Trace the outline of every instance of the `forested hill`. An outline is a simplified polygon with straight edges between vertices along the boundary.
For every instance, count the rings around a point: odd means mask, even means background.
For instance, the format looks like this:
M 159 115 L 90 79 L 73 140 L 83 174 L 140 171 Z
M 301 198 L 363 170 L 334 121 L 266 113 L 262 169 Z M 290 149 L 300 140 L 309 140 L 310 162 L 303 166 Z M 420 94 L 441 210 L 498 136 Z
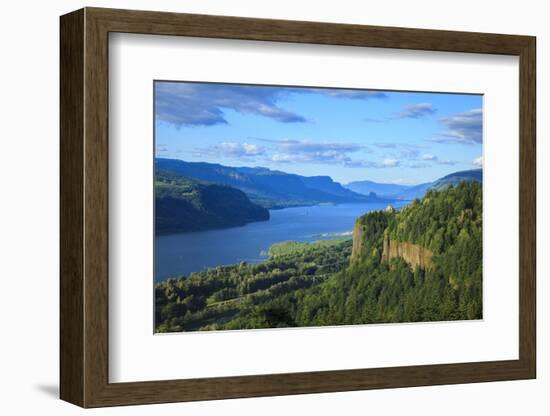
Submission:
M 482 185 L 477 182 L 461 182 L 460 184 L 445 189 L 439 192 L 435 189 L 428 191 L 422 200 L 416 200 L 395 215 L 395 221 L 391 221 L 386 232 L 386 237 L 392 240 L 405 241 L 418 244 L 431 250 L 436 254 L 447 253 L 457 246 L 467 241 L 471 243 L 481 243 L 482 217 Z M 464 257 L 481 253 L 481 247 L 472 246 L 472 252 L 464 253 Z
M 156 330 L 164 332 L 198 330 L 262 328 L 304 326 L 464 320 L 482 319 L 482 185 L 476 181 L 460 183 L 439 191 L 429 191 L 421 201 L 417 201 L 397 212 L 373 211 L 359 218 L 356 227 L 363 231 L 352 239 L 327 240 L 309 244 L 290 242 L 271 248 L 268 262 L 252 265 L 242 264 L 219 267 L 177 279 L 172 279 L 156 284 Z M 410 255 L 398 248 L 402 244 L 431 252 L 429 261 L 415 263 Z
M 368 310 L 368 318 L 378 322 L 386 322 L 472 319 L 480 319 L 482 311 L 482 185 L 475 181 L 461 183 L 439 191 L 434 190 L 428 191 L 422 200 L 416 200 L 398 212 L 373 212 L 357 219 L 356 228 L 361 229 L 361 239 L 354 242 L 354 257 L 351 267 L 343 274 L 347 277 L 332 288 L 336 297 L 346 293 L 350 302 L 363 305 L 363 312 Z
M 200 183 L 173 173 L 156 170 L 155 179 L 155 210 L 156 234 L 195 231 L 245 225 L 250 222 L 269 220 L 269 214 L 268 210 L 251 202 L 245 193 L 237 189 L 222 185 Z
M 232 167 L 202 162 L 188 162 L 176 159 L 156 158 L 155 163 L 157 169 L 173 172 L 195 180 L 227 185 L 245 192 L 251 201 L 266 208 L 281 208 L 293 206 L 312 205 L 323 203 L 368 202 L 386 202 L 391 200 L 378 198 L 375 196 L 361 195 L 343 187 L 328 176 L 321 176 L 307 177 L 261 167 Z

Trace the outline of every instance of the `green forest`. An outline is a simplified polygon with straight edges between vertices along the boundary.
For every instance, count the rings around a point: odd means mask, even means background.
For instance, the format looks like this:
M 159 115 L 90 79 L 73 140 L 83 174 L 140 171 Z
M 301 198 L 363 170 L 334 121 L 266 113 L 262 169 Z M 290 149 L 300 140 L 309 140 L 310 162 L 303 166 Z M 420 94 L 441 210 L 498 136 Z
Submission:
M 357 219 L 355 228 L 363 231 L 352 238 L 327 239 L 311 243 L 285 242 L 271 246 L 266 262 L 254 264 L 243 263 L 219 267 L 157 283 L 155 287 L 155 315 L 157 332 L 167 332 L 285 327 L 482 319 L 482 187 L 479 182 L 465 182 L 440 190 L 429 190 L 421 200 L 415 200 L 400 211 L 372 211 Z M 395 246 L 403 242 L 430 253 L 430 267 L 413 267 L 406 258 L 383 252 L 391 242 Z
M 269 211 L 262 207 L 251 202 L 246 194 L 239 190 L 228 186 L 201 182 L 170 172 L 156 169 L 155 178 L 155 223 L 157 233 L 186 232 L 240 226 L 252 221 L 264 221 L 269 219 Z

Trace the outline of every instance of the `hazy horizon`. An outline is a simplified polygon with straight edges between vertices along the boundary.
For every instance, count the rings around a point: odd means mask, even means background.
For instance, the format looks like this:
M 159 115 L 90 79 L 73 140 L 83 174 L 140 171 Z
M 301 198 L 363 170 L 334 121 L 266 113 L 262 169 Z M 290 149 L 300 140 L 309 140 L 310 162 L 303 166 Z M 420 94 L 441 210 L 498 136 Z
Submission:
M 445 176 L 454 173 L 462 171 L 473 170 L 481 170 L 484 168 L 480 167 L 473 167 L 469 169 L 450 170 L 449 172 L 441 176 L 435 177 L 424 182 L 414 183 L 406 183 L 383 182 L 375 181 L 369 178 L 360 179 L 347 182 L 342 182 L 335 180 L 332 176 L 328 174 L 306 175 L 300 175 L 303 176 L 328 176 L 332 178 L 334 182 L 340 183 L 342 185 L 346 185 L 352 182 L 369 181 L 381 184 L 396 184 L 410 186 L 415 186 L 423 183 L 432 182 Z M 171 157 L 155 156 L 155 159 L 166 159 L 177 160 L 188 163 L 205 163 L 216 164 L 232 168 L 249 168 L 268 169 L 272 171 L 277 171 L 288 174 L 295 174 L 299 175 L 301 174 L 281 169 L 275 169 L 267 168 L 264 166 L 259 165 L 255 166 L 229 165 L 227 165 L 215 162 L 191 161 L 175 157 Z

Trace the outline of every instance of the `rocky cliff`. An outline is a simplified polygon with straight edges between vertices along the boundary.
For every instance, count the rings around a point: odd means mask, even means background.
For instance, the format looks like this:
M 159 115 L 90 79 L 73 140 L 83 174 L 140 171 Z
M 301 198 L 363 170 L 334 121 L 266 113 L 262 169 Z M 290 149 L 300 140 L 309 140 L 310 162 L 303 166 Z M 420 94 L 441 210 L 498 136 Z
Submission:
M 354 227 L 352 241 L 353 241 L 351 258 L 352 260 L 358 258 L 361 252 L 363 239 L 364 237 L 365 231 L 364 226 L 360 224 L 357 222 Z
M 432 259 L 433 255 L 432 251 L 418 245 L 407 242 L 401 242 L 384 238 L 383 245 L 382 261 L 387 262 L 394 258 L 399 257 L 403 258 L 413 269 L 417 266 L 423 269 L 429 270 L 433 267 L 433 263 Z M 364 224 L 357 222 L 354 227 L 353 232 L 353 242 L 351 259 L 352 261 L 360 257 L 364 244 L 364 239 L 370 237 L 366 235 L 366 228 Z
M 430 270 L 433 266 L 432 258 L 434 254 L 429 250 L 418 245 L 406 242 L 401 242 L 384 238 L 382 260 L 387 262 L 394 258 L 399 257 L 403 258 L 413 269 L 418 266 L 423 269 Z

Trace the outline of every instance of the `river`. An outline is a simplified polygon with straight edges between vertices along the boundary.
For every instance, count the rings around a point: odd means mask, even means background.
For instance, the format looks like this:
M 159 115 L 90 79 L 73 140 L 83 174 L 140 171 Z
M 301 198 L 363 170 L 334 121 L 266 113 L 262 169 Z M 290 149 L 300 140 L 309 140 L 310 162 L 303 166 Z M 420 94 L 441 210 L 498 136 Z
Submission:
M 155 240 L 155 281 L 161 281 L 171 277 L 186 276 L 193 272 L 200 271 L 213 267 L 238 263 L 244 261 L 251 263 L 265 260 L 267 251 L 273 243 L 291 240 L 305 242 L 322 239 L 321 234 L 348 232 L 352 230 L 355 220 L 366 212 L 383 209 L 388 205 L 384 203 L 378 203 L 323 205 L 270 210 L 270 220 L 261 222 L 250 223 L 244 226 L 214 230 L 164 235 L 157 236 Z M 408 204 L 404 201 L 391 204 L 397 208 Z

